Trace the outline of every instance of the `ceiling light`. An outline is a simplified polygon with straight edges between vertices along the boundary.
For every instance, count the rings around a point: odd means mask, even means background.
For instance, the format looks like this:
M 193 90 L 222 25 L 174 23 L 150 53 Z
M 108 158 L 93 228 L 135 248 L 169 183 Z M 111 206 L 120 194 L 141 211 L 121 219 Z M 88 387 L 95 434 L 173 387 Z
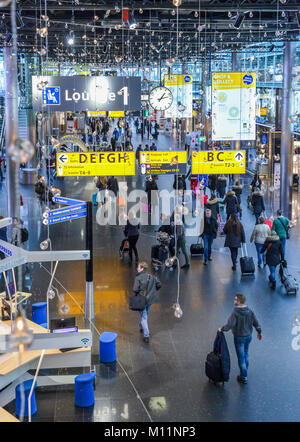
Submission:
M 182 1 L 180 0 L 173 0 L 173 4 L 175 7 L 179 7 L 180 6 Z
M 249 13 L 249 17 L 252 18 L 253 18 L 253 12 L 251 10 Z
M 196 17 L 197 19 L 198 15 L 198 11 L 195 11 L 194 13 L 194 17 Z
M 143 14 L 143 9 L 141 7 L 139 10 L 140 15 L 141 14 Z
M 73 45 L 74 43 L 74 37 L 71 35 L 69 35 L 67 39 L 68 46 L 69 45 Z
M 115 6 L 115 10 L 117 14 L 118 13 L 120 12 L 120 9 L 117 3 Z
M 229 10 L 228 12 L 228 17 L 231 18 L 232 16 L 232 14 Z
M 171 15 L 175 16 L 176 13 L 174 9 L 171 11 Z

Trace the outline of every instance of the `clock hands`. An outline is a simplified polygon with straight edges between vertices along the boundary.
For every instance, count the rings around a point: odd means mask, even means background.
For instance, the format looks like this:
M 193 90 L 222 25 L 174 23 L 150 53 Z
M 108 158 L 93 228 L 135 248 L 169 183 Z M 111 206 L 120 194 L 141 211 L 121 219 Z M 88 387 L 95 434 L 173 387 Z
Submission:
M 162 97 L 157 100 L 160 101 L 165 97 L 165 93 L 163 93 Z

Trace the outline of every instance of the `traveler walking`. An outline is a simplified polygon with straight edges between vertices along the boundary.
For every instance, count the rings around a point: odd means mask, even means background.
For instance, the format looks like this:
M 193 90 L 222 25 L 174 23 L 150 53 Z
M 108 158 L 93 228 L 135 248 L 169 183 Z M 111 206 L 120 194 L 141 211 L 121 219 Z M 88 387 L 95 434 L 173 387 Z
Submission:
M 158 291 L 162 285 L 160 281 L 154 276 L 148 273 L 148 264 L 145 262 L 139 262 L 137 268 L 137 275 L 134 282 L 133 291 L 137 294 L 143 294 L 146 298 L 146 306 L 144 310 L 139 312 L 141 320 L 140 321 L 140 332 L 144 334 L 143 342 L 149 343 L 150 333 L 149 334 L 148 320 L 149 312 L 152 304 L 159 303 L 159 298 Z
M 248 379 L 247 378 L 249 363 L 249 348 L 252 338 L 253 326 L 256 330 L 258 339 L 262 339 L 261 327 L 254 313 L 246 304 L 246 297 L 242 294 L 236 294 L 234 301 L 235 307 L 225 326 L 218 329 L 219 332 L 223 332 L 232 330 L 237 357 L 240 371 L 240 375 L 237 377 L 237 381 L 243 384 L 247 384 Z
M 118 180 L 114 176 L 110 176 L 107 182 L 107 189 L 113 193 L 114 195 L 113 203 L 114 202 L 117 197 L 119 190 Z
M 236 196 L 238 200 L 239 206 L 241 203 L 241 196 L 243 188 L 243 186 L 238 182 L 240 181 L 236 181 L 234 185 L 232 187 L 232 191 L 234 191 Z
M 264 244 L 260 252 L 262 255 L 266 250 L 266 262 L 269 267 L 270 274 L 269 277 L 270 284 L 272 289 L 275 290 L 276 286 L 276 269 L 277 265 L 279 265 L 281 261 L 284 261 L 284 253 L 283 249 L 282 244 L 279 237 L 275 231 L 272 231 L 270 235 L 266 239 Z
M 174 245 L 175 247 L 174 230 L 174 224 L 170 222 L 170 217 L 169 217 L 162 214 L 161 213 L 160 218 L 163 224 L 159 227 L 158 232 L 162 232 L 167 233 L 170 237 L 169 249 L 170 255 L 172 258 L 175 254 L 175 250 Z
M 136 160 L 137 160 L 139 164 L 140 160 L 140 152 L 141 152 L 143 151 L 142 146 L 140 143 L 136 150 L 136 154 L 135 157 L 136 155 Z
M 225 175 L 219 175 L 217 179 L 217 190 L 219 197 L 223 199 L 224 197 L 227 183 L 227 179 L 226 179 Z
M 239 206 L 237 198 L 235 194 L 232 190 L 228 190 L 230 191 L 227 191 L 225 198 L 222 202 L 222 204 L 226 205 L 226 209 L 227 221 L 229 218 L 232 214 L 236 214 L 239 210 Z
M 186 243 L 184 225 L 182 224 L 176 224 L 175 228 L 176 236 L 176 257 L 178 258 L 181 249 L 183 253 L 185 258 L 185 264 L 180 268 L 189 268 L 190 264 L 189 261 L 189 257 L 186 248 Z
M 257 189 L 261 190 L 262 181 L 258 174 L 259 173 L 255 173 L 255 175 L 250 185 L 252 190 L 253 192 L 253 190 L 259 188 Z
M 226 223 L 223 230 L 225 235 L 226 235 L 224 247 L 229 247 L 231 254 L 232 264 L 232 270 L 235 271 L 236 267 L 238 252 L 238 248 L 241 248 L 241 243 L 245 243 L 245 234 L 243 226 L 236 214 L 232 214 L 229 219 Z
M 255 216 L 256 220 L 256 224 L 258 224 L 258 218 L 260 217 L 261 213 L 265 211 L 265 207 L 264 202 L 263 195 L 259 189 L 258 188 L 252 193 L 251 202 L 253 208 L 253 212 Z
M 286 241 L 289 237 L 290 220 L 282 215 L 282 211 L 280 210 L 281 209 L 277 210 L 277 217 L 274 221 L 272 226 L 272 230 L 276 232 L 280 239 L 282 246 L 284 255 L 285 253 L 286 245 Z
M 209 208 L 205 210 L 204 223 L 204 227 L 202 235 L 201 235 L 203 239 L 204 243 L 204 260 L 203 264 L 207 266 L 207 261 L 211 261 L 212 246 L 213 240 L 217 237 L 218 225 L 217 220 L 216 218 L 212 216 L 212 212 Z
M 97 202 L 101 204 L 102 206 L 105 202 L 105 191 L 107 187 L 107 178 L 104 176 L 95 176 L 94 180 L 95 184 L 99 191 L 97 197 Z
M 256 247 L 258 260 L 258 266 L 260 269 L 262 265 L 265 260 L 265 254 L 261 255 L 261 250 L 266 239 L 271 233 L 270 227 L 266 224 L 264 224 L 265 220 L 266 219 L 262 216 L 261 215 L 258 219 L 258 224 L 256 225 L 255 226 L 251 235 L 250 242 L 254 242 Z
M 213 175 L 213 174 L 208 176 L 208 188 L 210 189 L 211 193 L 211 194 L 215 192 L 216 191 L 217 183 L 217 175 Z
M 133 222 L 131 223 L 128 219 L 124 231 L 125 236 L 128 238 L 129 246 L 129 256 L 131 263 L 132 261 L 132 251 L 134 251 L 136 263 L 138 260 L 138 252 L 136 246 L 139 237 L 139 233 L 140 223 L 136 224 Z M 133 221 L 135 220 L 134 218 Z
M 211 216 L 215 218 L 217 221 L 218 216 L 220 212 L 219 210 L 219 206 L 218 199 L 214 193 L 212 193 L 210 199 L 208 199 L 206 205 L 205 203 L 205 208 L 211 210 Z

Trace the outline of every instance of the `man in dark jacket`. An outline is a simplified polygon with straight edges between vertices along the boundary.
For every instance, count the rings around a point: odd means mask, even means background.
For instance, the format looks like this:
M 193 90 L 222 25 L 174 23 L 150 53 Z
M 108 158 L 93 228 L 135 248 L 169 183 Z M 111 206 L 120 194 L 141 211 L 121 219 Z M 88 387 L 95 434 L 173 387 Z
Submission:
M 235 307 L 227 322 L 223 327 L 218 329 L 219 332 L 229 331 L 231 329 L 234 336 L 234 342 L 240 370 L 240 374 L 237 378 L 238 382 L 245 384 L 247 383 L 247 374 L 249 363 L 249 347 L 252 337 L 253 328 L 254 326 L 258 334 L 258 339 L 262 340 L 261 328 L 255 315 L 254 312 L 245 305 L 246 297 L 242 294 L 236 294 L 234 301 Z
M 217 182 L 217 191 L 219 195 L 220 198 L 224 198 L 227 182 L 227 180 L 225 176 L 223 175 L 219 176 L 218 175 Z
M 128 239 L 129 245 L 129 257 L 131 262 L 132 260 L 132 250 L 134 251 L 136 262 L 138 261 L 138 254 L 136 246 L 139 236 L 139 232 L 140 224 L 135 224 L 133 221 L 131 224 L 129 220 L 128 220 L 124 230 L 125 235 Z
M 253 212 L 256 218 L 256 224 L 258 224 L 258 219 L 261 215 L 261 213 L 265 211 L 265 207 L 263 198 L 263 194 L 261 193 L 259 189 L 257 189 L 252 193 L 251 202 L 253 208 Z
M 208 199 L 206 204 L 205 207 L 207 209 L 211 210 L 211 215 L 217 220 L 220 212 L 219 210 L 219 206 L 218 199 L 214 193 L 212 193 L 210 199 Z
M 149 344 L 149 337 L 148 318 L 149 312 L 151 305 L 155 303 L 159 303 L 159 297 L 157 292 L 161 287 L 161 282 L 155 277 L 147 272 L 148 266 L 147 262 L 139 262 L 137 269 L 138 274 L 135 279 L 133 290 L 136 294 L 140 293 L 145 294 L 146 298 L 146 306 L 143 311 L 139 312 L 141 317 L 140 326 L 140 332 L 144 334 L 144 341 Z
M 118 181 L 114 176 L 110 176 L 107 182 L 107 189 L 113 192 L 113 193 L 116 198 L 119 190 Z
M 226 209 L 227 221 L 229 218 L 232 214 L 236 214 L 238 211 L 238 202 L 237 198 L 235 194 L 232 190 L 229 190 L 226 194 L 226 196 L 222 203 L 222 204 L 226 205 Z
M 265 242 L 260 252 L 262 255 L 266 250 L 266 262 L 269 267 L 270 274 L 269 279 L 272 289 L 275 290 L 276 286 L 276 268 L 279 263 L 284 260 L 284 253 L 283 249 L 282 244 L 279 237 L 274 230 L 269 234 L 271 235 L 267 237 Z
M 136 159 L 139 163 L 140 159 L 140 152 L 141 152 L 143 151 L 142 146 L 141 144 L 137 147 L 136 152 Z
M 203 237 L 204 245 L 204 260 L 203 264 L 206 265 L 208 260 L 210 261 L 212 260 L 211 256 L 212 246 L 213 241 L 216 237 L 217 235 L 218 225 L 217 221 L 212 215 L 212 213 L 210 209 L 206 209 L 205 211 L 204 222 L 204 228 L 202 236 Z

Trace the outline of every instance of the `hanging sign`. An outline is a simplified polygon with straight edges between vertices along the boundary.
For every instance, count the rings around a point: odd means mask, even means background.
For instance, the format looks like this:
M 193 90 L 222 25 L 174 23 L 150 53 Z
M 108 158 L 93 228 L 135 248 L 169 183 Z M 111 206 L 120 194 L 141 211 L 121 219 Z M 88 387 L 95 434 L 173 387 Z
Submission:
M 141 77 L 119 77 L 97 76 L 88 77 L 84 76 L 32 76 L 32 96 L 33 110 L 40 111 L 44 109 L 56 111 L 70 111 L 77 112 L 89 110 L 89 111 L 134 110 L 140 111 L 141 105 Z
M 256 133 L 255 116 L 256 110 L 255 105 L 256 83 L 256 73 L 240 73 L 235 72 L 231 73 L 212 73 L 212 141 L 233 140 L 255 140 Z
M 174 74 L 170 75 L 164 75 L 164 86 L 168 88 L 172 92 L 173 100 L 171 106 L 165 110 L 165 118 L 192 118 L 193 114 L 193 76 L 185 74 L 183 75 Z
M 227 150 L 225 151 L 218 150 L 214 151 L 193 151 L 192 156 L 192 174 L 245 174 L 245 169 L 246 155 L 245 151 Z
M 135 152 L 89 152 L 87 153 L 57 153 L 57 176 L 106 176 L 111 175 L 115 176 L 130 175 L 135 175 Z
M 111 117 L 118 117 L 120 118 L 125 116 L 125 112 L 123 111 L 109 111 L 109 112 L 108 116 Z
M 102 116 L 106 116 L 106 111 L 88 111 L 88 116 L 91 117 Z
M 140 152 L 140 162 L 141 174 L 146 175 L 155 174 L 175 174 L 173 173 L 186 174 L 187 152 L 185 151 L 150 151 L 148 152 Z

